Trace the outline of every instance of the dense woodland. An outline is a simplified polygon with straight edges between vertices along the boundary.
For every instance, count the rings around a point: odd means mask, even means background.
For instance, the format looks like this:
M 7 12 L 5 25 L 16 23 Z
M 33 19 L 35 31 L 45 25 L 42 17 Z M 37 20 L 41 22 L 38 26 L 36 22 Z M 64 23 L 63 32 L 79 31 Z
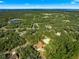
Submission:
M 6 56 L 7 53 L 5 52 L 9 51 L 9 52 L 13 50 L 11 49 L 16 49 L 17 53 L 19 54 L 19 58 L 24 59 L 42 59 L 39 52 L 34 49 L 33 46 L 33 45 L 37 43 L 41 40 L 42 36 L 43 35 L 44 35 L 50 38 L 51 39 L 48 45 L 46 45 L 45 50 L 45 55 L 46 59 L 79 59 L 79 12 L 24 12 L 20 11 L 22 12 L 0 12 L 0 59 L 4 59 L 8 58 Z M 27 46 L 21 47 L 23 45 L 27 43 L 28 42 L 29 44 Z M 16 48 L 19 46 L 21 48 Z

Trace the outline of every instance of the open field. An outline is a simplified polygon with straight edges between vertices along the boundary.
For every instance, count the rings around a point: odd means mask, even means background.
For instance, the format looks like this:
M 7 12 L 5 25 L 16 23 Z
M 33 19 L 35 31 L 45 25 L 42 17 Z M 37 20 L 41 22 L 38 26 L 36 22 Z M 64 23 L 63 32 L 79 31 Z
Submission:
M 18 59 L 79 59 L 79 12 L 53 12 L 55 11 L 51 12 L 24 12 L 26 11 L 22 12 L 23 11 L 19 12 L 13 11 L 14 12 L 10 11 L 12 12 L 0 12 L 0 59 L 8 59 L 12 58 L 11 59 L 16 55 L 15 59 L 17 58 Z

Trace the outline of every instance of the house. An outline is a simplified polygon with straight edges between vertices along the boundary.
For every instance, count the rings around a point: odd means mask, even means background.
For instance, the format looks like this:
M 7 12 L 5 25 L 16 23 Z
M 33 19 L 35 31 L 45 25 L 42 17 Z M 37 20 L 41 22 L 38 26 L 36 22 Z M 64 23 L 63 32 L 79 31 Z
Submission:
M 40 41 L 32 47 L 36 48 L 34 49 L 37 50 L 39 52 L 40 52 L 41 59 L 46 59 L 44 52 L 45 54 L 45 48 L 48 43 L 49 45 L 50 40 L 51 39 L 46 36 L 42 36 L 44 37 L 40 40 L 42 41 Z
M 57 32 L 56 34 L 57 36 L 61 36 L 61 32 Z
M 43 48 L 45 48 L 48 43 L 49 45 L 50 40 L 51 39 L 46 36 L 45 37 L 40 40 L 42 41 L 40 41 L 36 44 L 34 46 L 35 49 L 40 52 L 41 50 L 42 52 L 46 50 Z
M 34 48 L 38 51 L 40 52 L 41 50 L 43 53 L 45 46 L 45 44 L 41 41 L 38 42 L 38 43 L 34 45 Z
M 46 35 L 45 38 L 41 41 L 45 42 L 43 43 L 47 45 L 48 44 L 49 44 L 50 41 L 50 37 L 49 39 Z

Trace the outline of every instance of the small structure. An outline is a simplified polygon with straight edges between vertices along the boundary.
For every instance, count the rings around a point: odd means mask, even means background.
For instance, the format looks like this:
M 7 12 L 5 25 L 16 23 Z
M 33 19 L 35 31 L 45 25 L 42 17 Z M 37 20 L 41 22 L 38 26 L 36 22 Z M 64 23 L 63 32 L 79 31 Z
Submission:
M 49 45 L 50 39 L 50 37 L 49 39 L 46 35 L 45 38 L 41 39 L 41 41 L 40 41 L 36 44 L 34 46 L 35 49 L 40 52 L 40 51 L 44 52 L 45 51 L 44 47 L 45 48 L 48 43 Z
M 45 46 L 45 44 L 41 41 L 38 42 L 38 43 L 34 45 L 34 48 L 38 51 L 40 52 L 41 50 L 43 53 Z
M 61 32 L 57 32 L 56 35 L 59 36 L 61 35 Z
M 46 59 L 44 52 L 45 54 L 45 48 L 48 43 L 49 45 L 50 37 L 49 39 L 46 35 L 45 37 L 40 40 L 42 41 L 40 41 L 36 44 L 33 46 L 39 53 L 40 51 L 40 55 L 42 59 Z
M 42 41 L 45 43 L 43 44 L 49 44 L 50 40 L 50 37 L 49 39 L 46 35 L 45 37 Z

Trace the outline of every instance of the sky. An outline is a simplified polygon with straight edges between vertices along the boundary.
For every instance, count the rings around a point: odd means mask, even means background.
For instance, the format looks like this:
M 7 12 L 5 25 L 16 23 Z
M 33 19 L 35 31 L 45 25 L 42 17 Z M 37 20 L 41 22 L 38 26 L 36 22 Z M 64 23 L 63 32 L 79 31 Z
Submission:
M 79 9 L 79 0 L 0 0 L 0 9 Z

